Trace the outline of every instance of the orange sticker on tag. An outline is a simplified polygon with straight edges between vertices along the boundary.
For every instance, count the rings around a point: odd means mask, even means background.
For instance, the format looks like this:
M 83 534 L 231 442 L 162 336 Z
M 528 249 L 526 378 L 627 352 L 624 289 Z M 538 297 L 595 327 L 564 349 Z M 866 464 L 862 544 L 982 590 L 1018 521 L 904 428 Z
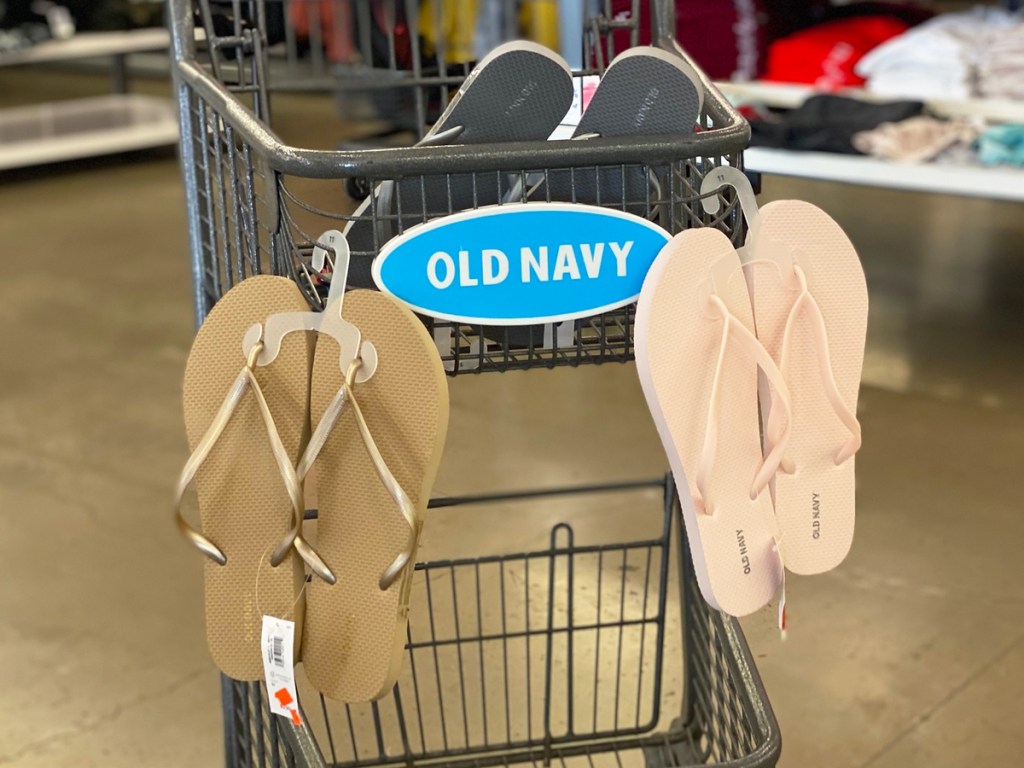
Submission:
M 280 688 L 274 693 L 274 697 L 279 702 L 280 706 L 288 712 L 294 725 L 298 726 L 302 726 L 302 720 L 296 707 L 290 706 L 295 703 L 291 694 L 287 688 Z

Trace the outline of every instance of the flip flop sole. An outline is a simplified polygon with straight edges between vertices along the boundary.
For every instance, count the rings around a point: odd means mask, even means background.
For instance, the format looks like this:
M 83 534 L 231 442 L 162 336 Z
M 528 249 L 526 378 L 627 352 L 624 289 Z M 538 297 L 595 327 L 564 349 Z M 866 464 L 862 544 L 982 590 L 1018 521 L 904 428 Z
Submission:
M 316 462 L 319 515 L 315 548 L 338 579 L 334 586 L 315 578 L 308 587 L 306 625 L 302 654 L 308 677 L 316 689 L 333 699 L 348 702 L 369 701 L 390 691 L 399 673 L 405 639 L 413 564 L 407 566 L 398 580 L 384 592 L 379 587 L 380 576 L 401 552 L 407 542 L 409 527 L 381 481 L 362 441 L 353 411 L 346 405 Z M 389 297 L 376 292 L 356 290 L 345 295 L 342 316 L 361 330 L 364 339 L 374 343 L 378 357 L 377 371 L 369 381 L 355 385 L 354 392 L 384 461 L 423 517 L 442 454 L 448 423 L 448 391 L 444 371 L 433 342 L 422 323 L 408 310 Z M 313 422 L 317 422 L 343 383 L 336 347 L 332 339 L 320 338 L 314 365 L 311 410 Z
M 700 513 L 694 506 L 696 472 L 700 464 L 712 390 L 722 340 L 723 322 L 707 314 L 704 301 L 713 266 L 720 266 L 722 260 L 735 262 L 731 278 L 715 290 L 736 320 L 753 332 L 752 314 L 739 258 L 731 242 L 718 229 L 687 230 L 671 240 L 652 265 L 638 301 L 635 330 L 637 368 L 644 393 L 675 477 L 695 569 L 702 594 L 711 606 L 735 616 L 747 615 L 767 605 L 782 583 L 782 568 L 774 546 L 775 525 L 768 488 L 751 500 L 751 483 L 762 458 L 757 413 L 757 364 L 739 352 L 726 353 L 719 383 L 717 446 L 706 490 L 713 514 Z
M 224 566 L 205 560 L 205 607 L 207 642 L 214 661 L 225 674 L 237 680 L 258 680 L 264 675 L 260 639 L 263 613 L 294 620 L 300 629 L 302 624 L 303 561 L 292 551 L 277 567 L 270 567 L 269 557 L 293 527 L 292 506 L 271 449 L 266 428 L 253 395 L 243 396 L 224 433 L 195 477 L 202 531 L 227 556 Z M 309 310 L 308 305 L 291 279 L 256 275 L 236 285 L 216 303 L 197 334 L 188 359 L 184 380 L 184 414 L 190 450 L 195 450 L 246 361 L 241 343 L 248 328 L 277 312 Z M 293 462 L 297 461 L 308 436 L 309 374 L 312 362 L 312 342 L 304 333 L 285 337 L 279 355 L 271 365 L 255 370 L 283 444 Z
M 810 332 L 799 320 L 785 375 L 791 395 L 793 421 L 786 456 L 797 468 L 794 474 L 777 473 L 774 485 L 776 515 L 779 523 L 783 558 L 787 568 L 797 574 L 814 574 L 828 571 L 842 562 L 852 545 L 855 519 L 855 456 L 836 467 L 833 456 L 851 435 L 837 416 L 825 393 L 817 350 Z M 868 310 L 868 296 L 863 270 L 855 249 L 838 224 L 822 210 L 804 201 L 773 201 L 762 208 L 755 249 L 760 238 L 768 238 L 800 252 L 810 292 L 821 309 L 828 338 L 833 373 L 840 396 L 851 412 L 855 414 L 863 362 Z M 749 266 L 758 339 L 778 364 L 786 322 L 798 292 L 785 284 L 773 264 L 754 264 Z

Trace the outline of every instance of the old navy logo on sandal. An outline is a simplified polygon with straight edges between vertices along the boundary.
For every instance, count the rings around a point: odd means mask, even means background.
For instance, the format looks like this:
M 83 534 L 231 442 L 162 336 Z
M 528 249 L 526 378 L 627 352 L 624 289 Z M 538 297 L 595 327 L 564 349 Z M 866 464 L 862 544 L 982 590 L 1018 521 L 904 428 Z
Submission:
M 587 205 L 563 203 L 528 203 L 487 207 L 455 214 L 419 225 L 387 243 L 373 264 L 373 277 L 378 286 L 419 313 L 443 319 L 476 324 L 517 325 L 562 321 L 607 312 L 635 301 L 651 264 L 670 238 L 666 230 L 633 214 Z

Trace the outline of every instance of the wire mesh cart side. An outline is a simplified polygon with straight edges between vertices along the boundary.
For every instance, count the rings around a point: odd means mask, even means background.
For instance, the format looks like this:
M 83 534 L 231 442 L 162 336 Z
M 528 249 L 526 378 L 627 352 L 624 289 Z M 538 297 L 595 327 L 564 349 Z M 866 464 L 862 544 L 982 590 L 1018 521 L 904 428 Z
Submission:
M 416 565 L 405 665 L 392 695 L 365 705 L 339 706 L 299 682 L 308 722 L 303 734 L 270 713 L 262 685 L 223 680 L 227 765 L 444 766 L 454 768 L 523 764 L 673 768 L 711 763 L 745 766 L 773 765 L 781 748 L 778 727 L 737 622 L 708 609 L 698 593 L 671 479 L 623 484 L 524 491 L 432 500 L 432 515 L 489 514 L 488 520 L 515 519 L 516 507 L 559 519 L 559 497 L 587 493 L 587 503 L 550 529 L 538 529 L 506 539 L 529 541 L 520 551 L 442 553 Z M 311 265 L 313 250 L 323 232 L 342 229 L 355 218 L 345 183 L 362 178 L 369 188 L 396 178 L 397 216 L 370 202 L 370 216 L 396 233 L 446 211 L 417 214 L 401 198 L 405 185 L 449 185 L 469 177 L 474 189 L 563 174 L 574 197 L 577 186 L 595 190 L 598 206 L 641 213 L 673 233 L 692 227 L 717 226 L 739 244 L 744 231 L 733 191 L 722 189 L 718 215 L 705 214 L 699 191 L 704 176 L 722 165 L 740 167 L 750 129 L 707 80 L 699 132 L 634 139 L 342 150 L 292 146 L 275 133 L 271 110 L 278 91 L 297 87 L 296 72 L 309 72 L 306 89 L 336 93 L 339 85 L 372 71 L 415 110 L 416 133 L 471 68 L 402 60 L 397 27 L 384 36 L 383 56 L 363 54 L 333 61 L 323 40 L 329 29 L 305 33 L 310 50 L 299 47 L 296 9 L 348 8 L 354 18 L 401 19 L 416 30 L 419 3 L 408 0 L 170 0 L 169 5 L 197 323 L 224 292 L 250 274 L 271 273 L 293 277 L 313 308 L 322 308 L 327 286 Z M 425 319 L 451 375 L 633 360 L 633 305 L 580 321 L 515 328 L 475 326 Z M 619 46 L 637 43 L 640 0 L 629 19 L 612 19 L 606 2 L 586 24 L 585 61 L 597 73 Z M 587 520 L 602 509 L 610 521 L 628 510 L 631 525 L 610 539 Z M 629 172 L 657 181 L 632 199 L 610 180 Z M 671 2 L 658 1 L 645 10 L 657 30 L 672 30 Z M 372 258 L 384 243 L 376 241 L 358 256 Z
M 561 523 L 551 528 L 548 547 L 528 552 L 419 563 L 415 585 L 422 611 L 411 618 L 404 673 L 391 695 L 371 704 L 337 706 L 310 690 L 305 698 L 307 720 L 327 764 L 346 767 L 410 764 L 463 768 L 516 764 L 603 767 L 638 765 L 672 768 L 710 763 L 737 766 L 773 765 L 781 749 L 779 731 L 737 621 L 709 608 L 700 595 L 682 528 L 672 479 L 572 491 L 633 499 L 643 489 L 647 522 L 659 521 L 663 529 L 650 540 L 583 545 L 571 524 Z M 270 714 L 263 685 L 223 679 L 228 765 L 291 765 L 303 746 L 288 723 Z M 480 505 L 508 502 L 511 496 L 498 494 L 455 502 Z M 530 502 L 547 501 L 562 491 L 530 493 Z

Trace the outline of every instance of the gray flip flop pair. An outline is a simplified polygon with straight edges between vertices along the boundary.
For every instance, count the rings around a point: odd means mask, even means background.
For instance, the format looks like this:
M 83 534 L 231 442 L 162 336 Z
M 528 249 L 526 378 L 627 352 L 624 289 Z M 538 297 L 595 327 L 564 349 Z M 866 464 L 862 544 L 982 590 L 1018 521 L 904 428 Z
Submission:
M 556 200 L 606 204 L 625 200 L 629 211 L 646 216 L 641 201 L 649 199 L 649 178 L 644 168 L 639 167 L 592 169 L 589 174 L 561 169 L 548 171 L 546 184 L 531 184 L 525 194 L 521 184 L 501 173 L 467 173 L 408 178 L 381 183 L 360 207 L 345 231 L 352 254 L 348 284 L 354 287 L 373 287 L 371 264 L 379 250 L 391 238 L 421 222 L 457 211 L 516 200 Z M 547 140 L 567 113 L 573 98 L 572 73 L 565 61 L 551 50 L 531 42 L 517 41 L 501 45 L 480 61 L 421 144 L 483 144 Z M 638 136 L 689 132 L 701 113 L 703 91 L 697 76 L 682 57 L 655 47 L 641 46 L 623 52 L 611 62 L 575 132 L 573 138 Z

